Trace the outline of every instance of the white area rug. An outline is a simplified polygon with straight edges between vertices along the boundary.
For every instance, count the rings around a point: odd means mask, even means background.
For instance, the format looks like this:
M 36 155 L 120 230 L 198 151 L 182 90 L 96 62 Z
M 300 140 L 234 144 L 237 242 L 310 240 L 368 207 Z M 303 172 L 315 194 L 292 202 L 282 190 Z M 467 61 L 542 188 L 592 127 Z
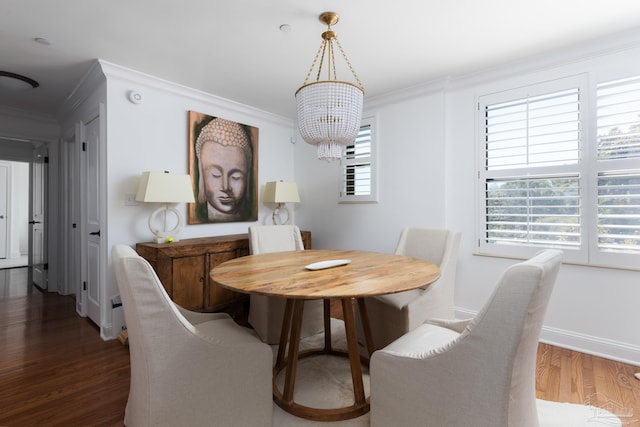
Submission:
M 302 359 L 298 365 L 298 373 L 294 393 L 294 400 L 300 404 L 321 408 L 341 407 L 353 404 L 353 395 L 348 358 L 320 355 Z M 538 414 L 541 427 L 615 427 L 623 425 L 620 419 L 608 411 L 591 406 L 538 400 Z M 284 411 L 274 403 L 273 427 L 317 427 L 321 426 L 368 427 L 370 423 L 370 413 L 350 420 L 331 422 L 317 422 L 296 417 Z M 332 318 L 332 344 L 334 348 L 346 349 L 346 341 L 344 333 L 344 322 Z M 301 349 L 323 347 L 324 335 L 321 333 L 302 340 Z M 369 373 L 364 367 L 364 381 L 365 394 L 369 396 Z M 284 372 L 282 372 L 278 379 L 282 388 Z M 275 359 L 278 346 L 273 346 Z M 625 424 L 632 420 L 624 416 Z M 634 421 L 640 414 L 635 414 Z
M 303 405 L 319 408 L 336 408 L 351 405 L 354 401 L 349 362 L 346 357 L 318 355 L 305 358 L 299 361 L 294 392 L 294 401 Z M 319 422 L 299 418 L 286 412 L 274 403 L 273 427 L 310 426 L 326 426 L 364 427 L 370 425 L 370 415 L 366 414 L 360 417 L 350 420 L 331 422 Z M 346 340 L 344 332 L 344 322 L 332 318 L 332 347 L 336 349 L 346 349 Z M 312 337 L 306 338 L 301 341 L 300 349 L 321 348 L 324 344 L 324 334 L 320 333 Z M 369 377 L 367 369 L 363 366 L 363 379 L 365 395 L 369 397 Z M 284 370 L 278 378 L 281 391 L 284 378 Z M 273 346 L 275 359 L 278 346 Z

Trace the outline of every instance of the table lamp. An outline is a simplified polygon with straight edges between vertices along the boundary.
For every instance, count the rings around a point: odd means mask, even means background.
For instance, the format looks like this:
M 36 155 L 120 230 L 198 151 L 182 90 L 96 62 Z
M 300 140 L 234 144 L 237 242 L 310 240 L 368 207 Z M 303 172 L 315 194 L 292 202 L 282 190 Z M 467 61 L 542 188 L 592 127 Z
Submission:
M 291 215 L 285 204 L 289 202 L 296 203 L 300 202 L 297 186 L 295 182 L 274 181 L 266 183 L 263 195 L 263 202 L 268 203 L 277 203 L 277 207 L 273 212 L 272 217 L 273 223 L 277 225 L 288 224 L 290 223 Z M 279 212 L 281 209 L 286 212 L 287 215 L 285 223 L 280 222 Z
M 135 200 L 140 202 L 151 203 L 162 203 L 165 205 L 155 210 L 150 216 L 148 223 L 150 230 L 156 237 L 156 243 L 171 242 L 176 242 L 180 240 L 176 237 L 184 225 L 184 221 L 183 217 L 176 207 L 177 203 L 191 203 L 195 202 L 190 176 L 182 174 L 174 174 L 166 172 L 143 172 L 139 184 Z M 167 214 L 169 210 L 176 215 L 177 219 L 175 227 L 171 230 L 167 230 Z M 159 230 L 155 226 L 157 214 L 164 213 L 163 224 L 163 230 Z

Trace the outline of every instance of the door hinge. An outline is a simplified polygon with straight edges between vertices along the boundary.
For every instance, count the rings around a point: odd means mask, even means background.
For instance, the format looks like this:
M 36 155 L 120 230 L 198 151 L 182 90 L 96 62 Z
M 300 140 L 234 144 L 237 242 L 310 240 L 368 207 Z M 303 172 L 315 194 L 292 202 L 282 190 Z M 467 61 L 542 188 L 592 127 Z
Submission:
M 83 291 L 86 291 L 87 289 L 87 282 L 85 281 L 83 281 Z
M 87 148 L 86 142 L 82 142 L 82 151 L 85 152 L 86 152 L 86 148 Z
M 48 263 L 45 263 L 43 267 L 45 269 L 43 270 L 48 270 Z
M 49 158 L 50 157 L 46 156 L 44 158 L 44 163 L 47 164 L 49 163 Z
M 73 230 L 74 229 L 78 227 L 77 226 L 74 222 L 72 225 Z

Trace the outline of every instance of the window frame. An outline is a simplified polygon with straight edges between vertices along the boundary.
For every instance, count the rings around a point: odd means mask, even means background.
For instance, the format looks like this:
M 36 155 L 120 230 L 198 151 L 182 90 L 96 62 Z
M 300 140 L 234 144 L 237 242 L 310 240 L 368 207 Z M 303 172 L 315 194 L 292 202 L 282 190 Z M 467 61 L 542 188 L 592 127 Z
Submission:
M 343 147 L 340 163 L 340 186 L 338 203 L 342 204 L 357 203 L 378 203 L 378 176 L 377 153 L 378 139 L 377 116 L 371 116 L 363 117 L 361 121 L 361 128 L 369 126 L 371 134 L 370 141 L 370 155 L 367 157 L 361 157 L 355 160 L 349 159 L 346 154 L 348 147 L 355 145 L 351 144 Z M 346 179 L 348 167 L 356 163 L 368 163 L 370 166 L 370 194 L 366 195 L 355 195 L 345 194 L 344 190 L 347 184 Z
M 575 249 L 569 248 L 561 248 L 565 254 L 564 262 L 592 266 L 640 270 L 640 254 L 609 251 L 598 246 L 598 179 L 601 174 L 609 171 L 632 170 L 640 171 L 640 159 L 598 160 L 598 148 L 598 88 L 601 84 L 634 77 L 640 77 L 640 70 L 635 69 L 621 75 L 609 76 L 588 72 L 558 78 L 520 87 L 510 88 L 477 96 L 476 153 L 477 182 L 476 187 L 476 254 L 481 255 L 514 258 L 526 258 L 547 247 L 555 247 L 551 245 L 501 244 L 489 243 L 486 238 L 487 216 L 486 187 L 487 179 L 493 177 L 518 178 L 527 178 L 571 172 L 571 167 L 564 166 L 508 168 L 488 172 L 486 166 L 486 153 L 485 136 L 486 122 L 484 118 L 486 106 L 522 99 L 527 97 L 576 87 L 580 88 L 580 133 L 578 163 L 573 172 L 580 175 L 580 202 L 582 210 L 580 216 L 580 247 Z

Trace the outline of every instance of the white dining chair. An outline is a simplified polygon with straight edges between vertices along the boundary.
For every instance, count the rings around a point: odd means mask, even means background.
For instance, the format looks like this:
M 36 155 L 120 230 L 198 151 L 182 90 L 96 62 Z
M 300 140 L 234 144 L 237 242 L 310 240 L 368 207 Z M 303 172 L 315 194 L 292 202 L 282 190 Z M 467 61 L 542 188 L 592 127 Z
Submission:
M 272 392 L 272 349 L 264 343 L 249 329 L 238 325 L 226 313 L 199 313 L 183 309 L 172 302 L 150 264 L 127 245 L 114 245 L 112 249 L 113 266 L 122 301 L 127 328 L 131 367 L 130 390 L 126 406 L 124 423 L 127 427 L 164 426 L 271 426 L 273 413 Z
M 458 252 L 461 234 L 455 230 L 412 227 L 402 229 L 395 251 L 396 254 L 409 256 L 431 262 L 439 266 L 441 274 L 438 280 L 427 286 L 409 291 L 366 298 L 365 302 L 372 333 L 374 348 L 379 350 L 404 334 L 416 328 L 430 318 L 454 318 L 454 291 Z M 362 324 L 358 322 L 358 340 L 361 352 L 366 358 L 367 354 Z
M 251 294 L 248 321 L 263 341 L 269 344 L 279 344 L 286 299 L 261 295 Z M 304 246 L 299 228 L 294 225 L 268 225 L 264 226 L 252 226 L 248 229 L 251 254 L 304 250 Z M 304 303 L 303 319 L 301 333 L 302 338 L 316 334 L 324 331 L 324 315 L 323 300 L 309 300 Z
M 537 400 L 535 387 L 537 346 L 542 324 L 563 256 L 560 250 L 545 250 L 529 260 L 511 266 L 503 274 L 487 303 L 472 320 L 431 320 L 406 334 L 384 348 L 373 353 L 370 366 L 371 402 L 371 425 L 375 427 L 435 426 L 462 427 L 472 426 L 483 427 L 535 427 L 539 425 L 539 413 L 544 413 L 543 421 L 564 420 L 563 426 L 602 425 L 596 422 L 587 424 L 592 409 L 585 406 Z M 613 422 L 616 417 L 609 413 L 607 418 Z M 573 413 L 578 419 L 570 419 Z

